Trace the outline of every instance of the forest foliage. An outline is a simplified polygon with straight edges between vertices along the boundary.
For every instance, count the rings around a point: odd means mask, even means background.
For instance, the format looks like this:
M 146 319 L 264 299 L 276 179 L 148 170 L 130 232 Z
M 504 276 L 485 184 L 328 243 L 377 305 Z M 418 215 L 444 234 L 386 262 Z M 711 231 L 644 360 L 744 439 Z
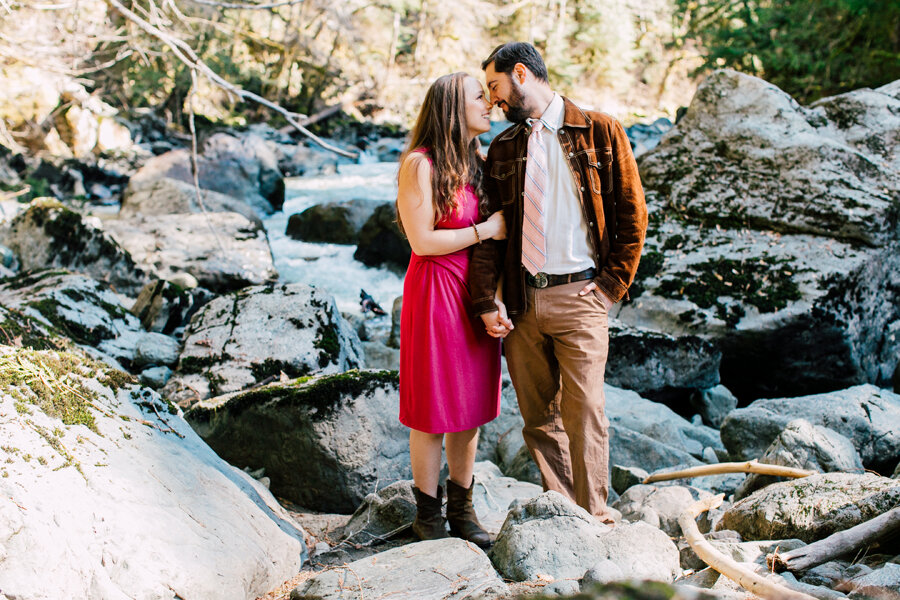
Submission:
M 673 114 L 690 100 L 698 78 L 709 69 L 726 66 L 764 77 L 804 101 L 864 86 L 876 86 L 900 78 L 900 2 L 877 0 L 453 0 L 119 0 L 134 14 L 196 52 L 200 59 L 222 77 L 299 115 L 310 115 L 339 103 L 351 116 L 408 125 L 428 84 L 441 74 L 462 69 L 479 75 L 481 61 L 497 43 L 514 39 L 531 41 L 543 51 L 556 89 L 627 120 Z M 234 124 L 279 118 L 264 107 L 240 100 L 196 73 L 173 53 L 172 46 L 123 16 L 112 0 L 0 0 L 0 77 L 6 82 L 0 93 L 0 142 L 42 125 L 40 111 L 28 109 L 37 102 L 24 91 L 37 69 L 71 78 L 119 111 L 150 111 L 176 124 L 185 122 L 186 102 L 192 98 L 195 111 L 209 120 Z

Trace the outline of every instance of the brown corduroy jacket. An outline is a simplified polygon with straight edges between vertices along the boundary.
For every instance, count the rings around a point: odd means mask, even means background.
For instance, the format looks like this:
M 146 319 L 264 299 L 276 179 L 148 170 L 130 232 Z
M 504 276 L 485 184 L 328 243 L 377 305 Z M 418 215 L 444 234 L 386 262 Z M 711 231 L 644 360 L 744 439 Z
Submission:
M 583 110 L 564 97 L 564 123 L 557 132 L 579 191 L 584 218 L 588 225 L 598 273 L 594 280 L 602 292 L 615 303 L 625 296 L 636 272 L 647 229 L 647 210 L 637 167 L 626 132 L 618 121 L 603 113 Z M 478 315 L 495 311 L 494 295 L 501 270 L 503 274 L 503 299 L 510 315 L 525 312 L 524 271 L 521 264 L 524 178 L 529 126 L 522 122 L 502 132 L 492 141 L 484 167 L 484 188 L 490 213 L 503 209 L 507 230 L 507 240 L 487 240 L 474 247 L 468 276 L 474 312 Z

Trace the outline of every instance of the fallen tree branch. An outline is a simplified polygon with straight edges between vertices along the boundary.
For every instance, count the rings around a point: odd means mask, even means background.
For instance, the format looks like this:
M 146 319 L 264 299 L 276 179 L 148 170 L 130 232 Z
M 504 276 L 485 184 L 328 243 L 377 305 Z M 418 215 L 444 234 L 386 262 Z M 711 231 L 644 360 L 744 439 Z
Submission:
M 151 36 L 158 40 L 168 47 L 176 58 L 191 69 L 199 72 L 214 84 L 234 96 L 243 101 L 249 100 L 258 103 L 282 115 L 286 121 L 316 144 L 327 150 L 348 158 L 354 159 L 358 158 L 358 154 L 344 150 L 326 142 L 311 132 L 300 123 L 290 111 L 258 95 L 248 91 L 224 79 L 205 64 L 188 44 L 165 31 L 153 25 L 134 12 L 130 10 L 117 0 L 105 0 L 106 4 Z
M 718 551 L 700 532 L 695 520 L 700 514 L 721 505 L 724 495 L 720 494 L 700 500 L 689 507 L 679 516 L 678 522 L 687 541 L 697 556 L 716 571 L 734 581 L 746 590 L 767 600 L 815 600 L 813 596 L 793 590 L 769 580 L 740 565 L 731 558 Z
M 767 555 L 767 563 L 772 570 L 779 571 L 787 570 L 793 572 L 804 571 L 861 548 L 872 544 L 888 536 L 900 533 L 900 507 L 896 507 L 876 517 L 845 530 L 837 532 L 821 540 L 782 554 L 775 553 Z
M 719 474 L 736 473 L 753 473 L 785 477 L 800 478 L 809 476 L 818 473 L 814 471 L 761 463 L 755 460 L 743 462 L 720 463 L 709 465 L 703 465 L 676 471 L 656 473 L 650 475 L 643 480 L 644 484 L 675 479 L 688 478 Z

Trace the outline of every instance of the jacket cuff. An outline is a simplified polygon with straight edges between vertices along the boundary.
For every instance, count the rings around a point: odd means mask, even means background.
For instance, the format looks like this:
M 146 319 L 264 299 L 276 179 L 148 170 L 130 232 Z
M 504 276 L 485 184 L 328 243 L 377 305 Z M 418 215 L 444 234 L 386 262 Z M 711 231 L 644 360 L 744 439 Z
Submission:
M 478 316 L 499 310 L 492 295 L 487 297 L 480 298 L 472 300 L 472 311 L 474 316 Z
M 606 270 L 602 270 L 600 274 L 593 280 L 601 291 L 611 300 L 615 303 L 619 302 L 625 295 L 627 291 L 627 287 L 623 285 Z

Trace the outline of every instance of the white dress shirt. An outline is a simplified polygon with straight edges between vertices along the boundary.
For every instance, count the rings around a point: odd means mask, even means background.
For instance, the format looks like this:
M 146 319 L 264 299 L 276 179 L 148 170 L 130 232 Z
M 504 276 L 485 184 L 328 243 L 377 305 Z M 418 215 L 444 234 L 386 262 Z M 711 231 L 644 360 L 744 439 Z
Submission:
M 543 201 L 546 261 L 542 270 L 549 274 L 567 274 L 579 272 L 594 266 L 588 227 L 584 220 L 580 197 L 571 169 L 559 140 L 559 130 L 564 120 L 564 104 L 560 95 L 555 95 L 541 117 L 544 127 L 541 133 L 547 156 L 547 187 Z

